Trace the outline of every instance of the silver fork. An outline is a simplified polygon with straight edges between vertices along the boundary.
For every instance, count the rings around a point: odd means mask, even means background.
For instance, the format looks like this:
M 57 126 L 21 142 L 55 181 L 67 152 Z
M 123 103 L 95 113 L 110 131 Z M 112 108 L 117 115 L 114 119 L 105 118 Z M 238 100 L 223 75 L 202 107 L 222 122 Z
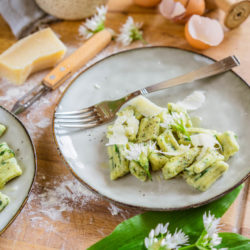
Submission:
M 239 65 L 240 63 L 236 56 L 230 56 L 219 61 L 203 67 L 197 70 L 188 73 L 178 77 L 153 85 L 147 87 L 136 91 L 129 94 L 119 99 L 111 101 L 104 101 L 89 107 L 81 109 L 77 111 L 63 112 L 57 112 L 54 114 L 55 118 L 55 124 L 57 124 L 57 128 L 92 128 L 101 125 L 110 121 L 114 119 L 117 112 L 121 107 L 124 104 L 133 98 L 140 95 L 146 96 L 149 93 L 161 90 L 196 80 L 201 79 L 221 73 L 227 71 L 232 68 Z

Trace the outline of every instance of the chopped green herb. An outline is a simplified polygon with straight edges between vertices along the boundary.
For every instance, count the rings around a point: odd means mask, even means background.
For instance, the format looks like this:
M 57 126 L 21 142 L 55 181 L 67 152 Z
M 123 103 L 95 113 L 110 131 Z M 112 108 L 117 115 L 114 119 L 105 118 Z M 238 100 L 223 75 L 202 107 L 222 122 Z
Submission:
M 185 140 L 191 141 L 190 135 L 186 129 L 185 125 L 184 124 L 183 120 L 181 120 L 180 124 L 179 122 L 175 122 L 177 123 L 171 125 L 174 130 L 175 128 L 175 130 L 180 132 L 186 136 Z

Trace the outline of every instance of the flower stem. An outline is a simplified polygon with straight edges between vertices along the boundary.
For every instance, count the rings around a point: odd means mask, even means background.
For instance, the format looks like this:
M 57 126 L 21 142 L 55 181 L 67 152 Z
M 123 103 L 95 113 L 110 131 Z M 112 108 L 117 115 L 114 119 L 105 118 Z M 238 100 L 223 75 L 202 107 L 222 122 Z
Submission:
M 195 244 L 191 244 L 193 245 L 183 246 L 185 247 L 180 247 L 179 250 L 197 250 L 197 248 Z
M 203 250 L 208 250 L 206 249 L 208 248 L 204 247 L 204 242 L 205 244 L 206 246 L 206 243 L 204 241 L 204 238 L 207 234 L 206 230 L 203 230 L 202 234 L 201 235 L 198 239 L 195 244 L 198 249 Z

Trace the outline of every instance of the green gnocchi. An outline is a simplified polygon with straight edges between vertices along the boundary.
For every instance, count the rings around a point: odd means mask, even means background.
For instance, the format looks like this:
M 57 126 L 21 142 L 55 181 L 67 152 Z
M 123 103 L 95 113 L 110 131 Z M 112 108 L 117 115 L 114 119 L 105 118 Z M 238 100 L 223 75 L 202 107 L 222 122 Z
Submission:
M 14 151 L 10 148 L 6 142 L 2 142 L 1 144 L 0 142 L 0 189 L 4 188 L 7 182 L 21 175 L 22 174 L 22 170 L 18 163 L 17 162 Z M 8 196 L 0 192 L 0 212 L 8 205 L 10 201 Z M 4 125 L 0 124 L 0 137 L 6 131 L 6 127 Z
M 185 107 L 178 103 L 168 103 L 167 108 L 162 108 L 152 103 L 145 98 L 140 96 L 128 106 L 117 113 L 118 117 L 114 124 L 108 127 L 107 138 L 109 139 L 108 148 L 110 175 L 111 180 L 115 180 L 124 176 L 130 173 L 135 177 L 141 181 L 153 180 L 150 172 L 161 171 L 165 181 L 181 175 L 188 184 L 200 191 L 206 191 L 216 180 L 220 178 L 229 167 L 226 161 L 236 153 L 239 149 L 239 145 L 236 137 L 234 133 L 230 131 L 222 133 L 209 129 L 194 127 L 192 125 L 192 121 Z

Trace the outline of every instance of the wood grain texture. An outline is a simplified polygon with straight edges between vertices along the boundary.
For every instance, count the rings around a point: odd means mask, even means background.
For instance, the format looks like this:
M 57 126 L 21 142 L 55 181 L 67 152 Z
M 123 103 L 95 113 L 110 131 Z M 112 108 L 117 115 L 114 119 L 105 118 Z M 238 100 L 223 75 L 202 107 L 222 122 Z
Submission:
M 20 116 L 30 133 L 36 147 L 38 159 L 38 174 L 31 196 L 25 207 L 15 221 L 0 237 L 0 250 L 18 249 L 22 250 L 37 249 L 70 249 L 75 250 L 84 249 L 109 234 L 119 223 L 125 219 L 142 212 L 142 211 L 126 207 L 112 207 L 110 202 L 93 195 L 83 203 L 84 196 L 75 200 L 61 201 L 68 205 L 66 210 L 61 212 L 59 218 L 51 216 L 49 207 L 44 208 L 39 199 L 49 199 L 46 195 L 56 189 L 65 179 L 76 185 L 76 181 L 60 158 L 53 140 L 51 121 L 54 107 L 68 81 L 58 89 L 43 98 Z M 158 12 L 157 8 L 141 8 L 134 5 L 132 0 L 110 0 L 106 26 L 111 28 L 118 32 L 121 25 L 130 14 L 136 21 L 144 23 L 144 38 L 148 42 L 148 46 L 155 45 L 173 46 L 196 51 L 189 46 L 184 38 L 184 29 L 182 25 L 172 23 L 162 17 Z M 220 59 L 228 55 L 234 54 L 240 58 L 242 65 L 235 70 L 243 79 L 250 83 L 249 69 L 250 65 L 250 18 L 237 29 L 225 32 L 225 39 L 220 46 L 203 51 L 202 53 L 216 59 Z M 222 218 L 223 230 L 239 232 L 246 236 L 250 237 L 250 208 L 249 185 L 246 186 L 234 204 Z M 24 86 L 15 87 L 3 80 L 0 80 L 0 104 L 10 109 L 18 97 L 40 82 L 49 70 L 32 75 Z M 77 32 L 81 22 L 66 21 L 52 24 L 51 28 L 56 32 L 68 48 L 68 55 L 84 42 Z M 5 21 L 0 17 L 0 53 L 13 44 L 16 40 Z M 124 49 L 126 49 L 113 41 L 93 62 L 99 58 Z M 208 14 L 221 20 L 221 11 L 216 11 Z M 129 48 L 144 46 L 139 42 L 135 42 Z M 56 197 L 59 202 L 61 197 Z

